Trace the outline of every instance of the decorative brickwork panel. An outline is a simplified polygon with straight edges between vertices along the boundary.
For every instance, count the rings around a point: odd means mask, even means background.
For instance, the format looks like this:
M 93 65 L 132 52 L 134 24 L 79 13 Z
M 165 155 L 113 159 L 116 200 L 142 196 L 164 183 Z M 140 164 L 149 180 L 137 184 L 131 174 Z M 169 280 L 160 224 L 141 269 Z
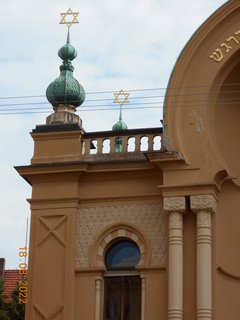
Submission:
M 106 227 L 111 225 L 114 223 L 122 223 L 134 225 L 139 232 L 143 231 L 147 236 L 151 245 L 151 265 L 166 266 L 166 248 L 167 226 L 167 214 L 164 213 L 161 205 L 146 205 L 142 206 L 138 205 L 131 205 L 127 206 L 104 207 L 86 208 L 80 208 L 77 217 L 76 256 L 76 268 L 85 268 L 89 267 L 89 254 L 90 248 L 96 238 Z

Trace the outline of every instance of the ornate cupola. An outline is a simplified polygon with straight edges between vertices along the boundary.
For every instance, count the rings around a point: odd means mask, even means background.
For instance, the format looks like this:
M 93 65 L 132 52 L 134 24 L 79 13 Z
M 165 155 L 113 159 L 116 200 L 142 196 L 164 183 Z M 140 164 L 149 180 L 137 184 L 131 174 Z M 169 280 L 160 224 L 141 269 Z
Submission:
M 62 64 L 60 67 L 60 73 L 59 77 L 54 80 L 48 87 L 46 91 L 46 96 L 48 100 L 53 106 L 54 113 L 47 117 L 46 121 L 48 125 L 52 125 L 77 124 L 81 126 L 82 122 L 79 116 L 75 114 L 76 108 L 80 106 L 84 102 L 85 98 L 85 92 L 82 86 L 73 76 L 74 66 L 73 68 L 72 61 L 77 57 L 77 52 L 75 48 L 70 44 L 70 28 L 73 23 L 78 23 L 77 18 L 78 13 L 73 13 L 70 8 L 66 13 L 62 14 L 62 19 L 60 23 L 68 25 L 68 31 L 66 44 L 61 47 L 58 52 L 58 56 L 62 59 Z M 73 17 L 73 20 L 69 22 L 66 19 L 69 15 Z

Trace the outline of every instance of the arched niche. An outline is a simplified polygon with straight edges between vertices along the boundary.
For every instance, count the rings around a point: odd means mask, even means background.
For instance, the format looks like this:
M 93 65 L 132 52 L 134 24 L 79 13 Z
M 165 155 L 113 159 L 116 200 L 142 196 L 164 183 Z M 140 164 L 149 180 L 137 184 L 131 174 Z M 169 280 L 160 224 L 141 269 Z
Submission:
M 216 146 L 219 152 L 227 172 L 233 178 L 235 182 L 239 184 L 240 180 L 240 137 L 240 49 L 235 54 L 225 66 L 224 71 L 226 72 L 220 72 L 215 81 L 216 85 L 212 87 L 213 92 L 215 87 L 221 82 L 214 106 L 210 114 L 211 122 L 213 123 L 212 130 L 213 137 L 215 140 Z
M 240 178 L 240 170 L 237 165 L 240 153 L 238 145 L 239 127 L 236 122 L 239 118 L 240 112 L 229 103 L 224 106 L 219 103 L 223 99 L 229 99 L 223 94 L 227 83 L 235 81 L 240 82 L 240 73 L 238 72 L 240 63 L 240 1 L 234 0 L 228 2 L 218 10 L 200 27 L 187 44 L 180 56 L 173 70 L 169 83 L 166 95 L 164 114 L 164 129 L 165 139 L 168 150 L 180 151 L 186 162 L 190 165 L 201 170 L 199 181 L 210 181 L 219 171 L 226 170 L 231 177 Z

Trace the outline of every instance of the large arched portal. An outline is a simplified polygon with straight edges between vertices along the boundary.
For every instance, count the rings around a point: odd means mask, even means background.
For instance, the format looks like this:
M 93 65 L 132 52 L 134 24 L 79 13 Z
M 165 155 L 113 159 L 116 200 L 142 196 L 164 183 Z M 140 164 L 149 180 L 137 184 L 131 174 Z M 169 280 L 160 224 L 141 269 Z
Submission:
M 197 283 L 197 318 L 201 318 L 202 312 L 207 309 L 207 305 L 213 305 L 213 319 L 223 320 L 227 319 L 238 320 L 240 312 L 239 300 L 240 292 L 240 258 L 239 254 L 240 238 L 239 228 L 240 224 L 239 210 L 240 206 L 240 68 L 240 0 L 230 0 L 207 20 L 194 35 L 182 52 L 173 70 L 166 95 L 164 120 L 165 134 L 165 140 L 169 151 L 179 152 L 187 164 L 174 173 L 174 181 L 169 171 L 163 173 L 163 180 L 171 185 L 178 179 L 178 183 L 187 186 L 187 192 L 190 197 L 196 188 L 200 194 L 215 190 L 214 194 L 218 202 L 216 214 L 211 217 L 211 225 L 213 243 L 212 248 L 214 254 L 210 257 L 212 269 L 210 273 L 213 277 L 211 286 L 208 286 L 211 298 L 206 302 L 202 294 L 202 283 Z M 197 241 L 197 247 L 200 246 L 199 233 L 203 225 L 207 226 L 207 219 L 197 219 L 195 233 Z M 201 262 L 198 258 L 196 272 L 201 269 Z M 200 210 L 204 209 L 204 203 L 198 202 Z
M 213 132 L 214 130 L 218 150 L 219 150 L 226 166 L 226 169 L 231 177 L 233 177 L 235 182 L 240 176 L 240 112 L 240 52 L 237 52 L 226 70 L 228 74 L 224 78 L 215 102 L 214 111 L 212 116 L 213 124 Z

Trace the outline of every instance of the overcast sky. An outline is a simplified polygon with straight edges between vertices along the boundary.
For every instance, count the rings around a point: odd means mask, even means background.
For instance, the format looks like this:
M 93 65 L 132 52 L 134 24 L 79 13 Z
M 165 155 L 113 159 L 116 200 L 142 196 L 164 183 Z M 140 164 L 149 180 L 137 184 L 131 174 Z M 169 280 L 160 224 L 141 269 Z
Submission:
M 31 197 L 31 189 L 12 167 L 19 165 L 29 165 L 33 152 L 33 142 L 29 133 L 36 125 L 45 123 L 45 119 L 52 111 L 51 106 L 46 103 L 45 92 L 47 87 L 59 74 L 60 60 L 57 55 L 57 51 L 66 41 L 67 27 L 59 24 L 60 18 L 59 12 L 65 12 L 69 7 L 76 11 L 80 11 L 79 23 L 71 28 L 71 42 L 78 51 L 78 57 L 72 62 L 75 68 L 74 75 L 84 87 L 87 93 L 86 102 L 78 112 L 83 121 L 85 131 L 110 130 L 118 117 L 118 108 L 111 104 L 112 92 L 122 89 L 130 92 L 130 103 L 123 112 L 124 120 L 130 128 L 138 127 L 158 127 L 162 116 L 162 104 L 164 91 L 177 58 L 186 43 L 199 26 L 216 10 L 227 1 L 223 0 L 124 0 L 119 1 L 107 0 L 69 0 L 66 5 L 66 0 L 51 1 L 47 0 L 8 0 L 2 4 L 0 36 L 1 41 L 0 62 L 0 183 L 1 208 L 0 219 L 0 256 L 6 258 L 6 267 L 12 269 L 19 268 L 18 248 L 25 245 L 26 220 L 30 215 L 29 206 L 25 199 Z M 139 109 L 129 111 L 132 102 L 147 102 L 149 104 L 133 105 Z M 92 109 L 111 108 L 111 111 L 86 111 Z M 35 113 L 21 113 L 33 110 L 28 108 L 34 108 Z M 94 102 L 88 100 L 110 99 Z M 103 107 L 92 107 L 97 104 L 103 105 Z M 156 94 L 158 98 L 148 98 Z M 139 90 L 162 88 L 157 90 Z M 92 92 L 109 92 L 93 94 Z

